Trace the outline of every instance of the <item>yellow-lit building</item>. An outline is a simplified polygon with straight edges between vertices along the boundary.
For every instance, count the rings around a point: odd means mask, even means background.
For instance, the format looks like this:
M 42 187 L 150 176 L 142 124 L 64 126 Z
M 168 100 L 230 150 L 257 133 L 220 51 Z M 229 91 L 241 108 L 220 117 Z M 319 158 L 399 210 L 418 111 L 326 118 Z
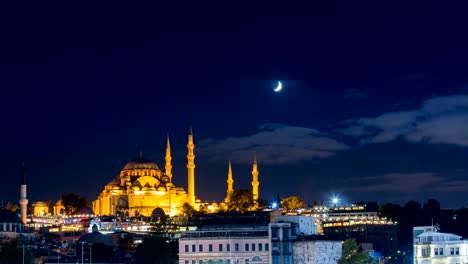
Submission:
M 33 215 L 36 216 L 44 216 L 49 214 L 49 207 L 47 203 L 42 201 L 36 201 L 36 202 L 32 204 L 33 210 Z
M 190 192 L 188 193 L 181 187 L 177 187 L 172 183 L 171 160 L 172 160 L 169 139 L 167 139 L 165 173 L 160 169 L 154 161 L 146 158 L 140 153 L 140 157 L 132 160 L 125 165 L 118 176 L 108 184 L 93 203 L 93 210 L 95 215 L 125 215 L 130 217 L 142 215 L 145 216 L 151 216 L 156 209 L 162 209 L 166 214 L 171 216 L 179 214 L 184 203 L 188 203 L 196 208 L 201 202 L 195 198 L 195 173 L 193 136 L 190 128 L 188 150 L 188 184 Z

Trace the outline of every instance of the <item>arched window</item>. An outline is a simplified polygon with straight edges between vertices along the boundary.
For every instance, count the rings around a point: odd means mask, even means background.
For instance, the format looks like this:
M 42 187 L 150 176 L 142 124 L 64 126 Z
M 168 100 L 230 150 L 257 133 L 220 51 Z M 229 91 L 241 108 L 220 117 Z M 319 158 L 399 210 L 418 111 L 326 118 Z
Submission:
M 261 262 L 262 260 L 263 259 L 259 256 L 255 256 L 252 258 L 252 262 Z

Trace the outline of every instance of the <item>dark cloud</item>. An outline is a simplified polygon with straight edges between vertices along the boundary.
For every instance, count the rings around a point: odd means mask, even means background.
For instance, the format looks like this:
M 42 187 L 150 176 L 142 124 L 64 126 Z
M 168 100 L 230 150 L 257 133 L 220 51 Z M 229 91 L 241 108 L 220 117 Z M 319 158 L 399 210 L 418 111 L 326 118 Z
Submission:
M 403 111 L 386 113 L 374 118 L 359 118 L 345 122 L 348 126 L 339 130 L 342 133 L 354 137 L 362 137 L 362 144 L 390 142 L 396 139 L 402 137 L 411 142 L 421 142 L 439 144 L 452 144 L 462 146 L 468 146 L 468 95 L 451 95 L 453 96 L 438 97 L 427 100 L 423 103 L 420 109 L 414 109 Z
M 349 186 L 348 189 L 355 192 L 370 192 L 374 193 L 385 192 L 390 192 L 395 194 L 399 194 L 416 197 L 421 194 L 436 193 L 441 193 L 464 192 L 468 191 L 468 180 L 464 180 L 448 179 L 434 173 L 426 172 L 422 172 L 420 173 L 392 173 L 376 176 L 351 178 L 346 181 Z
M 325 158 L 335 155 L 336 152 L 349 149 L 349 146 L 333 138 L 329 137 L 315 129 L 306 127 L 290 126 L 279 124 L 267 124 L 260 127 L 260 131 L 252 135 L 244 137 L 232 137 L 220 140 L 207 139 L 200 142 L 199 153 L 208 156 L 214 161 L 224 161 L 228 159 L 238 163 L 251 164 L 253 153 L 256 152 L 257 158 L 261 163 L 268 164 L 291 164 L 315 158 Z

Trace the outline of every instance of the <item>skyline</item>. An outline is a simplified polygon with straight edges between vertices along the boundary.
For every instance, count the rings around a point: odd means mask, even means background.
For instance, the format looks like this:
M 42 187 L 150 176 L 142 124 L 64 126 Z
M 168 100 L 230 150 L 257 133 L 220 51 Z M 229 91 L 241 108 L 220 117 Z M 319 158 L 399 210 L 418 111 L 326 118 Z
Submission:
M 94 200 L 103 186 L 115 177 L 126 163 L 139 155 L 140 149 L 163 170 L 166 135 L 171 139 L 174 183 L 187 188 L 186 150 L 188 127 L 191 121 L 194 134 L 196 196 L 204 201 L 220 201 L 224 199 L 229 159 L 232 163 L 235 189 L 250 188 L 253 153 L 257 155 L 261 198 L 272 200 L 278 192 L 281 197 L 299 195 L 309 202 L 328 199 L 335 193 L 350 201 L 404 202 L 437 198 L 443 207 L 463 207 L 468 201 L 463 195 L 468 189 L 468 77 L 466 73 L 466 34 L 453 12 L 442 15 L 435 28 L 429 7 L 408 3 L 404 10 L 377 2 L 365 9 L 349 4 L 331 7 L 297 8 L 255 3 L 246 9 L 238 7 L 211 12 L 213 7 L 202 3 L 161 14 L 154 5 L 135 13 L 130 11 L 121 13 L 90 11 L 85 20 L 79 9 L 47 15 L 51 10 L 21 10 L 21 16 L 13 12 L 3 18 L 0 69 L 2 135 L 0 165 L 6 178 L 2 188 L 2 199 L 16 202 L 19 196 L 20 161 L 26 161 L 29 200 L 58 200 L 61 194 L 74 192 Z M 279 80 L 284 87 L 278 94 L 272 90 Z M 281 19 L 270 16 L 281 9 Z M 442 27 L 453 23 L 448 31 Z

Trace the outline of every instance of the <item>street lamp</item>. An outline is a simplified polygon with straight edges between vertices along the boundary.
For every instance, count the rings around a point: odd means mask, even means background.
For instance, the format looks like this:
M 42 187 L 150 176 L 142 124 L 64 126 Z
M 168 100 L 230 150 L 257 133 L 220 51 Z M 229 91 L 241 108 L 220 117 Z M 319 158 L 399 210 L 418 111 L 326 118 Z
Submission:
M 89 263 L 91 264 L 92 262 L 92 247 L 93 243 L 88 243 L 90 246 L 90 262 Z
M 81 255 L 82 259 L 82 264 L 84 264 L 84 244 L 87 243 L 83 241 L 79 243 L 83 244 L 82 245 L 82 249 L 81 253 L 82 257 Z

